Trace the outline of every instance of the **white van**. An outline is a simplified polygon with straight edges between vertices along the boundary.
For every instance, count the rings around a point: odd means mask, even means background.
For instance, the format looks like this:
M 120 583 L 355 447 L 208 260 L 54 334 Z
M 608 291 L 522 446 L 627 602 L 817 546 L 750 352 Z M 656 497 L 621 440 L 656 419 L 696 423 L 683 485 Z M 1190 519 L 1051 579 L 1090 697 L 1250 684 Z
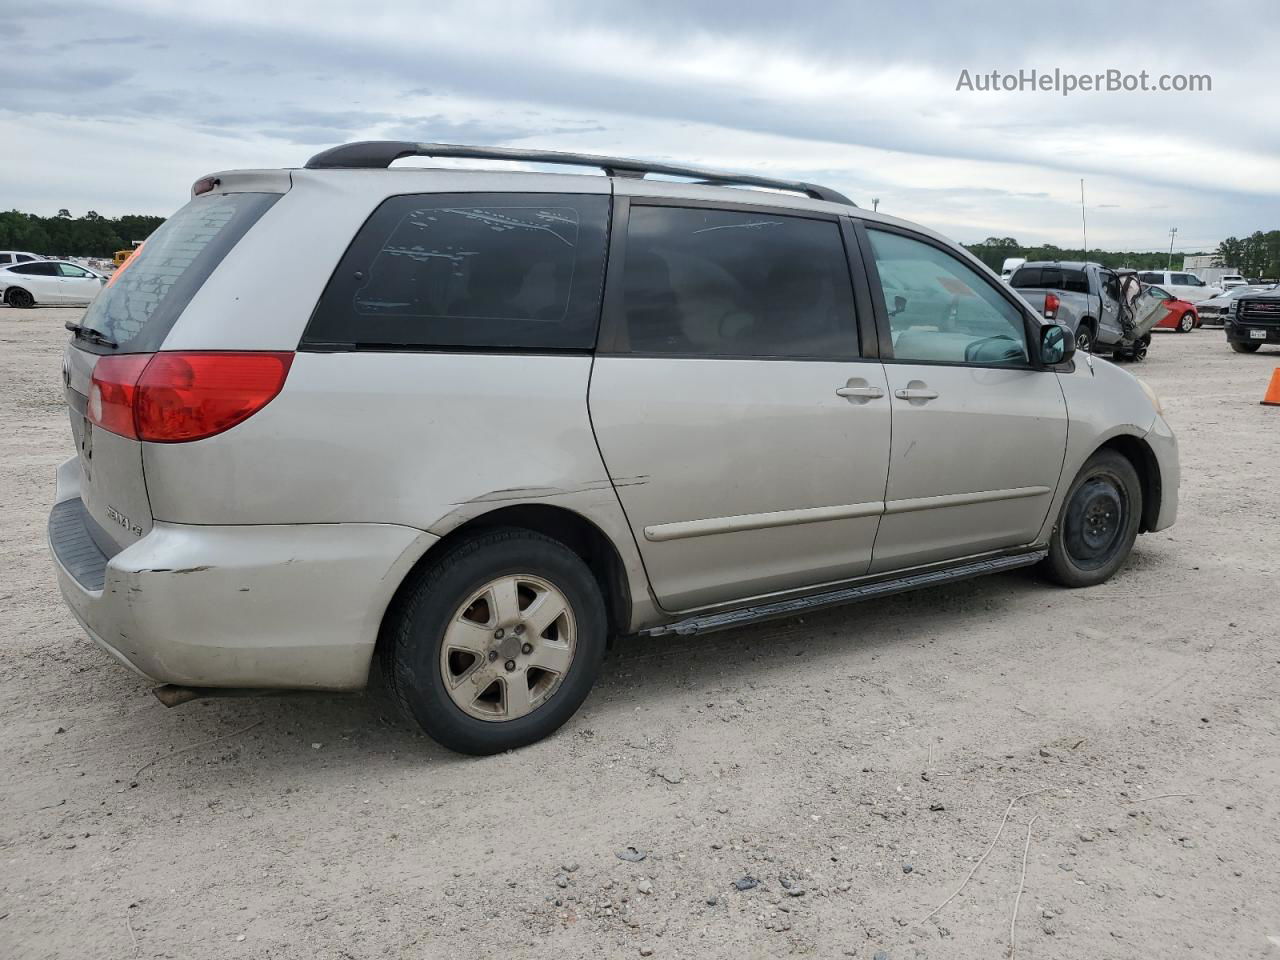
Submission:
M 1006 258 L 1003 263 L 1001 273 L 1001 279 L 1007 283 L 1011 280 L 1013 273 L 1026 262 L 1026 258 Z
M 1193 273 L 1182 271 L 1143 271 L 1138 274 L 1140 281 L 1145 284 L 1156 285 L 1172 293 L 1178 298 L 1194 303 L 1218 296 L 1224 291 L 1221 287 L 1208 284 Z

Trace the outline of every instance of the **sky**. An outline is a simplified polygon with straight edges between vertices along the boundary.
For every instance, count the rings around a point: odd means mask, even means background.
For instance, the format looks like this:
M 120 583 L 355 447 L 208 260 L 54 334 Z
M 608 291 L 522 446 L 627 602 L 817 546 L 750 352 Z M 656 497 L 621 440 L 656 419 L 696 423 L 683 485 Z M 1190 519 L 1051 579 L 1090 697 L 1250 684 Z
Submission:
M 1115 4 L 1082 0 L 1059 6 L 1020 3 L 727 0 L 572 0 L 529 2 L 219 0 L 209 5 L 155 1 L 0 0 L 0 210 L 168 214 L 183 204 L 194 179 L 220 169 L 301 166 L 314 152 L 351 139 L 392 139 L 535 147 L 657 159 L 824 183 L 864 205 L 916 221 L 963 242 L 1009 236 L 1023 242 L 1081 246 L 1081 177 L 1091 249 L 1167 250 L 1175 225 L 1177 251 L 1211 250 L 1226 236 L 1280 228 L 1280 123 L 1276 122 L 1280 27 L 1273 2 Z M 1210 74 L 1211 92 L 1073 92 L 957 90 L 962 75 L 1056 70 L 1078 73 Z

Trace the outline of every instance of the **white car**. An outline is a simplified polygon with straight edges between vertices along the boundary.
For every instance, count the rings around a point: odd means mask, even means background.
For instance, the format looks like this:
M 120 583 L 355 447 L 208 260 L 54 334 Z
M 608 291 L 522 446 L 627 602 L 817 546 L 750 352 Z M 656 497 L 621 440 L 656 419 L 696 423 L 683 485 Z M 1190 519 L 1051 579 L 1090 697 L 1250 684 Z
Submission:
M 1221 295 L 1223 289 L 1219 286 L 1210 285 L 1192 273 L 1184 271 L 1142 271 L 1137 275 L 1142 283 L 1161 287 L 1180 299 L 1197 304 L 1207 299 Z
M 1248 285 L 1248 281 L 1242 275 L 1236 274 L 1230 274 L 1220 277 L 1217 283 L 1224 291 L 1228 291 L 1232 289 Z
M 108 280 L 105 276 L 72 263 L 47 260 L 21 263 L 0 269 L 0 298 L 11 307 L 27 308 L 37 305 L 84 305 L 92 301 Z
M 34 261 L 43 259 L 42 257 L 34 253 L 23 251 L 18 251 L 4 250 L 0 252 L 0 268 L 6 267 L 18 263 Z

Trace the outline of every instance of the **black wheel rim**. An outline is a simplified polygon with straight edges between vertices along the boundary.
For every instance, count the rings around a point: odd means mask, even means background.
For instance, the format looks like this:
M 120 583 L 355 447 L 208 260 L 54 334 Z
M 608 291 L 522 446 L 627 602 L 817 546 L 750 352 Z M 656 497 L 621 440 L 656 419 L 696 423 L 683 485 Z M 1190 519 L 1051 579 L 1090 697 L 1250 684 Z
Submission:
M 1103 567 L 1114 558 L 1123 538 L 1128 510 L 1127 498 L 1121 485 L 1109 475 L 1099 475 L 1087 479 L 1073 494 L 1064 519 L 1064 545 L 1071 560 L 1080 569 L 1091 570 Z

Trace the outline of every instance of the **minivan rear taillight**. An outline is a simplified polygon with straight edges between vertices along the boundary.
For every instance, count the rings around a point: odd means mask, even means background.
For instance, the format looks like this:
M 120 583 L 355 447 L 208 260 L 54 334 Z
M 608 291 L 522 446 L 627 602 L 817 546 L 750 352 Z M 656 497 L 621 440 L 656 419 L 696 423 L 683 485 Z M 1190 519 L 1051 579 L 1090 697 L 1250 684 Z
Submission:
M 1048 319 L 1055 319 L 1057 311 L 1060 305 L 1060 299 L 1055 293 L 1046 293 L 1044 300 L 1044 316 Z
M 174 352 L 100 357 L 93 371 L 87 415 L 96 426 L 126 437 L 151 442 L 184 442 L 208 438 L 239 424 L 263 408 L 281 391 L 291 365 L 293 352 Z

